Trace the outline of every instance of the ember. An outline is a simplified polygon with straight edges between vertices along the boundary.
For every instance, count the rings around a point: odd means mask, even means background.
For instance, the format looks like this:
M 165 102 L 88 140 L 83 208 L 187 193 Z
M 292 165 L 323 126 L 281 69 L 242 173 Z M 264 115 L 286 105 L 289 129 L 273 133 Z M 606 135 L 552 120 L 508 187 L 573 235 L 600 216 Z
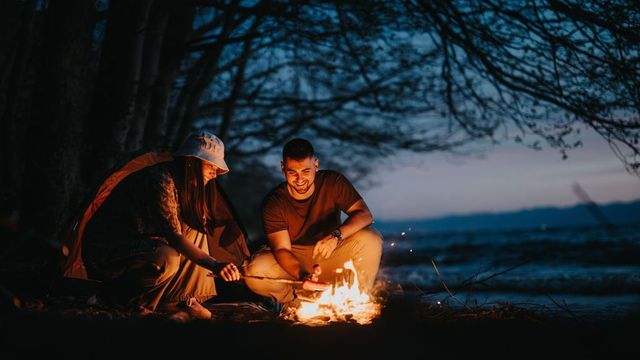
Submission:
M 311 298 L 303 299 L 298 308 L 284 315 L 286 319 L 309 325 L 325 325 L 331 322 L 341 322 L 346 321 L 361 324 L 368 324 L 380 314 L 380 305 L 373 302 L 370 298 L 369 294 L 360 292 L 358 278 L 352 261 L 349 261 L 344 264 L 344 268 L 340 268 L 336 270 L 336 281 L 330 290 L 324 292 L 316 298 Z

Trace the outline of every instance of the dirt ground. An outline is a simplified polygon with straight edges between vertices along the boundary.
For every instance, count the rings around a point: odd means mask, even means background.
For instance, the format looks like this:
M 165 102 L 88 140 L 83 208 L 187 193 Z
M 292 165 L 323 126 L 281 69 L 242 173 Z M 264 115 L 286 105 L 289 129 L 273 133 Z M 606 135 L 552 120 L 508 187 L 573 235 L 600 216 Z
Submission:
M 422 304 L 417 297 L 402 293 L 386 294 L 380 317 L 367 326 L 352 322 L 331 323 L 325 326 L 308 326 L 285 320 L 257 300 L 227 297 L 204 303 L 214 314 L 213 320 L 190 320 L 159 313 L 144 316 L 103 304 L 94 294 L 60 295 L 22 300 L 19 308 L 3 311 L 0 327 L 0 353 L 2 359 L 33 357 L 142 358 L 197 356 L 203 358 L 229 357 L 266 356 L 280 358 L 414 358 L 427 359 L 436 356 L 483 356 L 516 358 L 574 358 L 578 359 L 628 357 L 635 358 L 640 352 L 636 344 L 638 316 L 606 320 L 573 319 L 569 317 L 545 318 L 529 311 L 505 304 L 492 308 L 456 310 L 447 307 Z
M 219 293 L 224 294 L 204 304 L 215 314 L 213 320 L 190 320 L 159 313 L 143 316 L 128 310 L 104 304 L 96 293 L 95 284 L 84 282 L 55 282 L 43 276 L 47 271 L 33 271 L 11 264 L 3 264 L 0 286 L 0 359 L 35 358 L 184 358 L 188 356 L 200 359 L 227 357 L 261 357 L 314 359 L 361 358 L 415 358 L 424 359 L 478 356 L 515 359 L 540 359 L 557 358 L 568 359 L 638 358 L 637 333 L 640 315 L 630 315 L 624 318 L 598 319 L 544 316 L 509 304 L 500 304 L 491 308 L 455 309 L 423 303 L 419 296 L 397 289 L 379 295 L 381 315 L 366 326 L 351 322 L 331 323 L 325 326 L 307 326 L 283 319 L 269 309 L 268 304 L 242 287 L 220 288 Z

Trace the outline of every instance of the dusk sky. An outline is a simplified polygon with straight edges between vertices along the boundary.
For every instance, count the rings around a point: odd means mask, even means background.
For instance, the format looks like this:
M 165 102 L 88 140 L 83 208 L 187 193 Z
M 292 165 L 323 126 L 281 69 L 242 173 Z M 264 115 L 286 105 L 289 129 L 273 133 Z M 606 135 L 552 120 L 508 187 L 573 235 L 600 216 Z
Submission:
M 620 201 L 628 201 L 640 198 L 640 178 L 628 173 L 603 139 L 591 132 L 582 135 L 583 146 L 570 151 L 568 159 L 563 160 L 559 151 L 547 147 L 540 151 L 532 150 L 521 144 L 508 144 L 498 145 L 480 155 L 462 157 L 439 153 L 419 155 L 400 155 L 389 163 L 397 162 L 395 166 L 384 164 L 374 176 L 379 185 L 360 191 L 377 220 L 394 220 L 438 217 L 453 214 L 465 214 L 483 212 L 497 212 L 544 206 L 569 206 L 581 202 L 571 188 L 574 183 L 579 183 L 592 199 L 599 204 Z

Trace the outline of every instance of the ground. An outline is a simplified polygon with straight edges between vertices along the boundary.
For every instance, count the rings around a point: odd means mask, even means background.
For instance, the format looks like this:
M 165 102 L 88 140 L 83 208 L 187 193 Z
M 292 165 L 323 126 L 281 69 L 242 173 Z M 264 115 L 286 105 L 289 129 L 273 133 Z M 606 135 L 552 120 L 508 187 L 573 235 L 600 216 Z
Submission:
M 153 314 L 144 316 L 102 304 L 98 298 L 88 292 L 74 296 L 61 294 L 40 298 L 21 299 L 19 308 L 5 307 L 0 326 L 0 354 L 2 359 L 32 356 L 63 357 L 145 357 L 192 356 L 217 358 L 223 350 L 228 356 L 271 355 L 284 358 L 298 357 L 305 358 L 424 358 L 460 356 L 484 356 L 517 358 L 614 358 L 623 355 L 633 357 L 640 353 L 635 343 L 639 316 L 605 320 L 576 319 L 569 317 L 542 317 L 529 311 L 505 304 L 491 308 L 458 310 L 447 307 L 422 304 L 416 296 L 401 292 L 385 294 L 381 316 L 368 325 L 341 323 L 312 327 L 284 320 L 253 299 L 247 301 L 237 298 L 221 298 L 204 304 L 216 315 L 212 320 L 189 320 L 172 318 L 166 314 Z
M 215 314 L 215 319 L 187 321 L 164 314 L 153 314 L 145 316 L 104 304 L 96 294 L 95 284 L 85 282 L 59 281 L 53 265 L 49 271 L 47 265 L 28 265 L 34 261 L 0 262 L 0 359 L 27 358 L 107 358 L 176 357 L 195 356 L 199 359 L 207 358 L 252 356 L 283 358 L 366 358 L 411 358 L 492 357 L 545 359 L 552 358 L 590 359 L 613 358 L 638 358 L 637 333 L 640 314 L 608 319 L 575 318 L 570 316 L 548 317 L 505 303 L 489 308 L 454 309 L 446 306 L 423 303 L 418 295 L 396 289 L 380 294 L 381 315 L 370 324 L 338 323 L 313 327 L 287 321 L 264 308 L 262 300 L 241 288 L 220 288 L 222 296 L 204 304 Z M 33 252 L 23 252 L 28 259 L 34 259 Z

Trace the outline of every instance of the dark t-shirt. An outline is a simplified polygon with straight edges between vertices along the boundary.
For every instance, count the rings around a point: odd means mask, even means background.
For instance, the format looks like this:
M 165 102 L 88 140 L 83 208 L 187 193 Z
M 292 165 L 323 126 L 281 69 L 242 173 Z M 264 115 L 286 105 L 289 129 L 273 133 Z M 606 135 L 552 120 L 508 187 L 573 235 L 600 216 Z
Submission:
M 268 194 L 263 202 L 262 215 L 263 223 L 266 234 L 269 234 L 287 229 L 292 243 L 306 245 L 314 244 L 335 229 L 341 224 L 340 213 L 345 212 L 354 204 L 362 198 L 349 181 L 340 173 L 329 170 L 322 170 L 317 172 L 315 179 L 315 190 L 312 196 L 304 200 L 295 200 L 289 195 L 286 182 L 281 183 Z

